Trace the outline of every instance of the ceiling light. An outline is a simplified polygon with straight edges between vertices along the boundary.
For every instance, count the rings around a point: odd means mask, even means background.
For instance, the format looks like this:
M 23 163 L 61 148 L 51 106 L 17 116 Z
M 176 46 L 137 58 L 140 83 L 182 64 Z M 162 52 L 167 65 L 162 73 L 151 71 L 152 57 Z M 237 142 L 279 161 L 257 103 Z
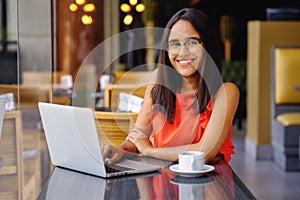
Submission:
M 134 18 L 130 15 L 126 15 L 123 21 L 125 25 L 130 25 L 132 23 L 133 19 Z
M 93 18 L 91 16 L 87 15 L 83 15 L 81 18 L 82 23 L 85 25 L 89 25 L 93 23 Z
M 71 3 L 69 6 L 69 10 L 72 12 L 76 12 L 78 10 L 78 6 L 74 3 Z
M 95 10 L 96 9 L 94 4 L 92 3 L 88 3 L 90 4 L 85 4 L 83 8 L 84 11 L 87 12 L 94 12 Z
M 82 5 L 87 1 L 85 0 L 75 0 L 76 4 L 78 5 Z
M 125 12 L 129 12 L 131 9 L 130 5 L 126 4 L 127 3 L 122 3 L 120 6 L 121 11 Z
M 136 7 L 136 11 L 139 12 L 143 12 L 145 9 L 145 5 L 143 4 L 138 4 Z
M 129 0 L 130 5 L 134 6 L 135 5 L 137 4 L 137 0 Z

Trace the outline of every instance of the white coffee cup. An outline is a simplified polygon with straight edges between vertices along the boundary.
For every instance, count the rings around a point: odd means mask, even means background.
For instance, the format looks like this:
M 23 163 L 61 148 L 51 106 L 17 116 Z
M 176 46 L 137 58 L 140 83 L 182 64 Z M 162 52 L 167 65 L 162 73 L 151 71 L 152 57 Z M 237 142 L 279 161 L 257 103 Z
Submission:
M 204 168 L 204 153 L 199 151 L 185 151 L 187 152 L 183 152 L 179 153 L 179 160 L 178 158 L 179 166 L 179 170 L 184 171 L 202 171 Z
M 104 74 L 100 76 L 100 87 L 103 92 L 104 90 L 106 85 L 110 84 L 111 82 L 111 76 L 108 74 Z
M 72 75 L 69 74 L 61 76 L 60 80 L 60 84 L 62 88 L 67 89 L 69 89 L 73 87 L 73 80 Z

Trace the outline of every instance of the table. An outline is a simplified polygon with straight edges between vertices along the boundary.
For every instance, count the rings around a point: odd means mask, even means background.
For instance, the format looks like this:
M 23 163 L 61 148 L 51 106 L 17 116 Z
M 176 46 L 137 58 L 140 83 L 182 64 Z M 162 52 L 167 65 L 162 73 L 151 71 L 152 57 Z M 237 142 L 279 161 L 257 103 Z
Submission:
M 75 91 L 71 89 L 63 90 L 65 89 L 58 89 L 54 88 L 53 91 L 54 104 L 55 103 L 64 104 L 68 105 L 72 105 L 72 101 L 77 98 L 81 99 L 85 99 L 85 95 L 90 95 L 90 97 L 95 99 L 96 105 L 96 106 L 100 106 L 103 107 L 104 105 L 104 92 L 102 91 L 96 91 L 91 93 L 87 93 L 78 91 Z
M 215 171 L 207 173 L 206 175 L 199 177 L 187 178 L 181 177 L 169 170 L 169 165 L 165 165 L 161 170 L 154 172 L 115 178 L 110 178 L 106 179 L 66 169 L 58 167 L 55 167 L 50 177 L 43 187 L 38 199 L 88 199 L 138 199 L 256 199 L 253 195 L 247 188 L 232 169 L 224 160 L 215 165 Z M 155 159 L 151 159 L 151 163 L 156 163 Z M 159 164 L 162 166 L 163 161 L 158 160 Z M 142 158 L 147 160 L 150 158 Z

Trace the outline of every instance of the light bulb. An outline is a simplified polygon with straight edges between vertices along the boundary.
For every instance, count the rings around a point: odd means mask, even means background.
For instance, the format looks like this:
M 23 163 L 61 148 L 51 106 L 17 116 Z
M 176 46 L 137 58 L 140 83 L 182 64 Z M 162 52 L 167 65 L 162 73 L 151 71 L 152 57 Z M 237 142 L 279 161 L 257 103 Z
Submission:
M 90 4 L 85 4 L 83 8 L 84 11 L 87 12 L 94 12 L 95 10 L 96 9 L 94 4 L 92 3 L 88 3 Z
M 131 9 L 131 8 L 128 4 L 124 3 L 123 2 L 120 6 L 121 11 L 125 12 L 125 13 L 130 11 Z
M 130 5 L 134 6 L 135 5 L 137 4 L 137 0 L 129 0 Z
M 143 4 L 138 4 L 136 7 L 136 11 L 139 12 L 143 12 L 145 9 L 145 5 Z
M 92 24 L 93 20 L 93 18 L 91 16 L 87 15 L 83 15 L 81 18 L 82 23 L 85 25 L 87 25 Z
M 69 10 L 72 12 L 76 12 L 78 10 L 78 6 L 74 3 L 71 3 L 69 6 Z
M 126 15 L 123 21 L 125 25 L 130 25 L 132 23 L 133 19 L 134 18 L 130 15 Z
M 78 5 L 82 5 L 87 1 L 85 0 L 75 0 L 76 4 Z

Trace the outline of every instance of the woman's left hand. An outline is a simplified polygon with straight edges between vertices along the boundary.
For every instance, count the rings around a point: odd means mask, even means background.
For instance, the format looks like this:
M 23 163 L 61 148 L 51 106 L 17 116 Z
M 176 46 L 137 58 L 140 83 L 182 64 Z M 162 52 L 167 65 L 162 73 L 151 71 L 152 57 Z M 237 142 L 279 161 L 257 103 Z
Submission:
M 137 129 L 133 129 L 129 134 L 126 139 L 127 140 L 133 143 L 141 154 L 144 155 L 146 155 L 150 153 L 151 149 L 153 149 L 153 146 L 151 142 L 147 136 L 145 136 L 143 132 Z

